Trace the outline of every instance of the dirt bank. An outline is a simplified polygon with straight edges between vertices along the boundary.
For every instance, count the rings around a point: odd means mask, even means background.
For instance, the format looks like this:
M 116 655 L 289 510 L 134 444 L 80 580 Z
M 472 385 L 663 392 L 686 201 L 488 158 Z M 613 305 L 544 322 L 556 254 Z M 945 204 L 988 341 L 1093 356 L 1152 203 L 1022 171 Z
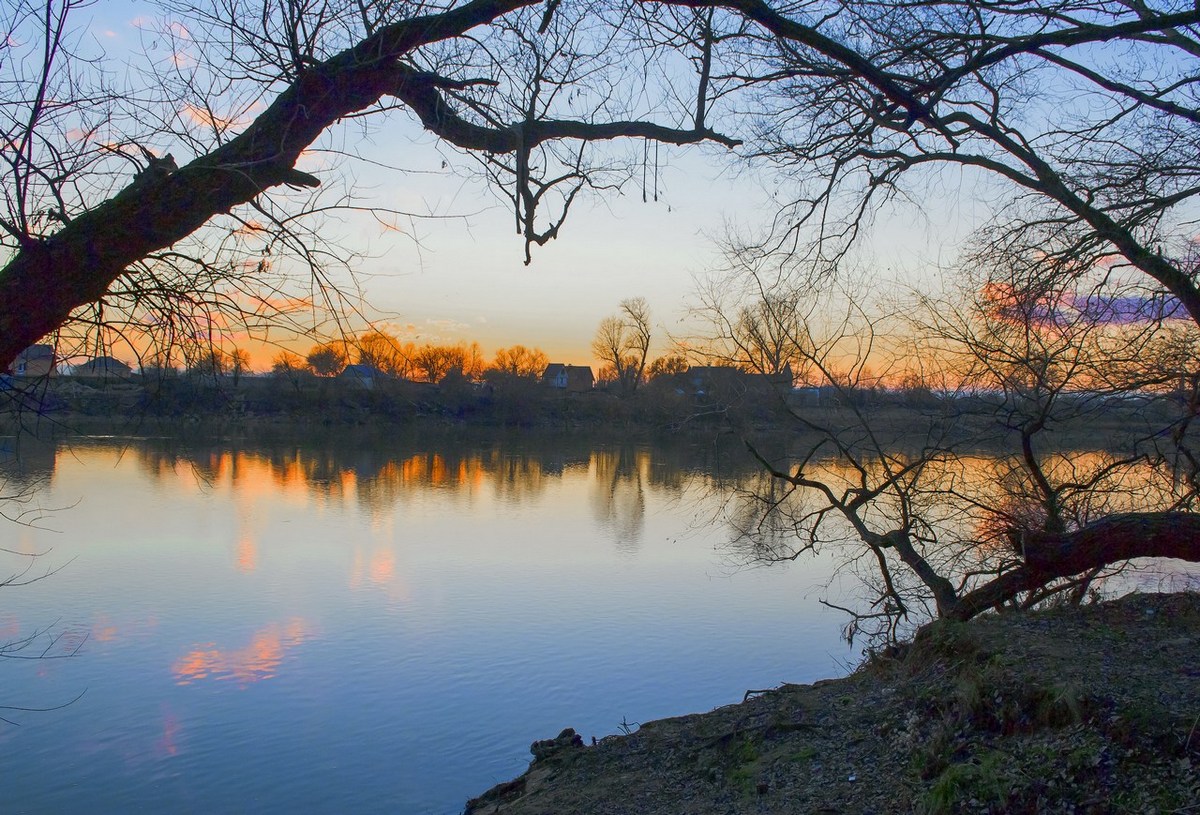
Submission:
M 1098 606 L 988 617 L 965 624 L 937 624 L 926 629 L 900 657 L 873 660 L 847 678 L 779 689 L 715 711 L 648 723 L 629 736 L 608 737 L 595 746 L 543 744 L 526 774 L 467 803 L 471 815 L 606 815 L 705 815 L 817 813 L 1139 813 L 1200 812 L 1200 594 L 1135 595 Z

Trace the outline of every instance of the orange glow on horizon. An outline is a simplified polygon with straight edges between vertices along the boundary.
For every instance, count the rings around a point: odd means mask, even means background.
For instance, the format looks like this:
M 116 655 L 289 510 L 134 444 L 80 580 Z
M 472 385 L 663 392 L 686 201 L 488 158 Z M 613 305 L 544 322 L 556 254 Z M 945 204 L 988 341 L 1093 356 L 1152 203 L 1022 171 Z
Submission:
M 269 334 L 253 333 L 228 321 L 220 315 L 214 315 L 207 326 L 214 336 L 219 349 L 227 353 L 236 350 L 246 352 L 248 360 L 248 374 L 267 374 L 271 372 L 275 361 L 281 354 L 291 354 L 303 360 L 314 346 L 326 343 L 340 344 L 342 339 L 292 335 L 287 328 L 272 329 Z M 312 297 L 279 295 L 263 297 L 245 295 L 232 298 L 244 306 L 247 312 L 267 314 L 296 315 L 313 312 L 315 307 Z M 154 357 L 145 342 L 126 336 L 108 337 L 108 353 L 137 370 L 140 360 L 149 366 Z M 554 353 L 546 352 L 551 362 L 591 367 L 594 373 L 598 373 L 602 364 L 590 356 L 587 347 L 589 341 L 556 343 L 553 347 L 559 349 Z M 453 335 L 438 344 L 448 345 L 477 343 L 488 348 L 495 346 L 490 355 L 484 354 L 485 365 L 491 365 L 496 350 L 518 344 L 533 345 L 518 339 L 508 342 L 501 340 L 482 341 Z M 239 226 L 232 231 L 243 238 L 253 238 L 256 233 L 252 226 Z M 66 360 L 74 365 L 90 358 L 91 353 L 79 353 Z M 247 268 L 257 266 L 261 258 L 246 261 Z M 182 363 L 177 356 L 170 361 L 177 366 Z M 414 327 L 411 331 L 420 336 L 420 330 Z

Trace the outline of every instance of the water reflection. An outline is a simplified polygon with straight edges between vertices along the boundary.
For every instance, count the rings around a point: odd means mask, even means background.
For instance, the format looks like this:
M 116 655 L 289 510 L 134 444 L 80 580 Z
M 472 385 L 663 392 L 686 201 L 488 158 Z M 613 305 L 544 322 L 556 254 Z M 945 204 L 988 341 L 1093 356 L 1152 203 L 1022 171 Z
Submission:
M 88 690 L 77 706 L 0 733 L 5 748 L 6 804 L 18 812 L 135 811 L 445 813 L 460 811 L 463 798 L 525 769 L 529 741 L 570 725 L 590 736 L 612 733 L 624 717 L 648 719 L 709 709 L 741 698 L 746 688 L 826 678 L 856 657 L 839 644 L 840 616 L 817 606 L 841 568 L 835 558 L 805 560 L 803 568 L 732 571 L 714 548 L 728 539 L 728 529 L 706 522 L 738 509 L 732 487 L 763 487 L 759 499 L 774 503 L 782 494 L 743 451 L 704 445 L 595 444 L 585 437 L 511 440 L 280 444 L 163 440 L 74 442 L 62 451 L 47 500 L 79 505 L 28 546 L 74 562 L 32 591 L 3 592 L 0 640 L 28 635 L 39 624 L 92 633 L 80 659 L 6 663 L 5 694 L 20 703 L 50 708 Z M 850 485 L 855 473 L 812 462 Z M 777 538 L 795 542 L 795 529 L 778 523 Z M 749 512 L 739 523 L 762 532 L 760 518 Z M 379 755 L 391 756 L 388 773 L 378 773 Z M 1002 467 L 983 455 L 972 467 Z M 47 767 L 62 768 L 48 783 Z
M 646 500 L 644 483 L 653 471 L 650 455 L 646 450 L 620 449 L 593 452 L 591 464 L 593 486 L 591 500 L 596 519 L 612 530 L 616 547 L 629 555 L 637 551 L 644 525 Z
M 237 567 L 241 572 L 252 572 L 258 567 L 258 544 L 253 534 L 245 529 L 238 539 L 236 559 Z
M 203 679 L 232 680 L 242 687 L 275 677 L 287 654 L 311 637 L 311 626 L 302 619 L 294 618 L 284 623 L 271 624 L 255 632 L 249 644 L 240 648 L 222 649 L 210 643 L 194 648 L 175 662 L 171 669 L 178 685 L 187 685 Z
M 433 489 L 468 507 L 490 503 L 517 506 L 542 500 L 550 487 L 573 477 L 587 482 L 591 514 L 621 553 L 636 553 L 644 535 L 648 490 L 679 497 L 699 474 L 712 492 L 736 491 L 742 498 L 728 505 L 725 520 L 751 544 L 750 559 L 795 542 L 795 513 L 772 513 L 785 491 L 735 444 L 596 445 L 586 438 L 553 437 L 471 442 L 440 438 L 423 445 L 385 440 L 329 445 L 210 444 L 168 439 L 130 441 L 122 452 L 161 485 L 181 480 L 227 491 L 235 501 L 237 532 L 230 545 L 232 561 L 238 571 L 249 574 L 259 569 L 264 525 L 270 522 L 259 510 L 259 497 L 270 495 L 368 513 L 382 533 L 395 528 L 399 511 Z M 1004 505 L 1004 495 L 1019 497 L 1029 490 L 1021 462 L 1011 457 L 982 454 L 931 462 L 924 470 L 920 493 L 931 496 L 959 493 L 972 508 L 965 512 L 948 505 L 940 521 L 962 538 L 989 539 L 978 507 L 1017 513 L 1020 508 Z M 1090 483 L 1095 473 L 1106 472 L 1100 488 L 1082 492 L 1077 510 L 1081 520 L 1161 502 L 1179 486 L 1163 482 L 1163 472 L 1140 461 L 1114 468 L 1112 454 L 1101 451 L 1074 451 L 1045 457 L 1045 473 L 1055 482 Z M 0 476 L 15 485 L 48 482 L 54 473 L 55 445 L 0 440 Z M 350 579 L 353 585 L 384 585 L 394 581 L 396 566 L 389 546 L 373 554 L 359 554 Z M 809 461 L 807 470 L 839 490 L 854 488 L 864 474 L 833 459 Z M 902 510 L 883 498 L 869 510 L 885 526 Z M 92 446 L 112 448 L 114 439 L 72 441 L 72 451 Z M 788 500 L 802 502 L 811 497 L 793 494 Z
M 403 578 L 403 571 L 398 568 L 395 549 L 388 542 L 382 542 L 368 551 L 356 548 L 351 566 L 349 585 L 353 590 L 371 589 L 380 591 L 388 598 L 395 601 L 407 601 L 410 596 L 410 590 Z
M 929 459 L 917 477 L 902 482 L 903 494 L 927 522 L 961 539 L 990 541 L 997 518 L 1009 523 L 1037 509 L 1038 493 L 1024 461 L 1015 456 L 976 454 Z M 1125 459 L 1103 449 L 1050 453 L 1041 458 L 1042 471 L 1050 483 L 1058 485 L 1062 511 L 1080 526 L 1107 515 L 1177 505 L 1186 486 L 1172 479 L 1172 473 L 1142 457 Z M 727 507 L 726 516 L 734 529 L 767 551 L 796 541 L 797 532 L 819 520 L 827 525 L 826 540 L 857 539 L 857 533 L 835 515 L 832 519 L 820 513 L 829 503 L 816 491 L 795 490 L 762 471 L 741 476 L 736 483 L 735 498 Z M 890 457 L 887 468 L 877 459 L 864 460 L 861 469 L 834 457 L 816 458 L 805 462 L 804 475 L 829 486 L 837 496 L 884 483 L 889 473 L 902 470 L 914 460 L 898 454 Z M 860 512 L 866 523 L 880 529 L 896 528 L 914 507 L 903 504 L 898 490 L 884 490 Z M 1036 527 L 1041 519 L 1027 517 L 1029 527 Z
M 162 708 L 162 714 L 161 735 L 155 745 L 155 753 L 158 758 L 178 756 L 180 750 L 179 742 L 182 731 L 182 724 L 178 715 L 168 706 L 164 704 Z
M 78 659 L 6 662 L 4 701 L 49 708 L 88 693 L 64 710 L 26 717 L 34 727 L 0 728 L 5 754 L 6 805 L 16 811 L 76 812 L 189 811 L 457 813 L 464 797 L 523 770 L 529 741 L 569 724 L 601 737 L 634 712 L 649 719 L 711 708 L 774 681 L 809 681 L 836 672 L 837 625 L 801 624 L 807 575 L 760 574 L 713 581 L 713 535 L 680 547 L 692 516 L 676 499 L 728 476 L 705 446 L 612 444 L 597 447 L 587 438 L 505 440 L 277 444 L 176 440 L 74 440 L 41 467 L 54 478 L 42 502 L 73 508 L 53 518 L 54 531 L 31 529 L 27 547 L 70 564 L 31 590 L 3 592 L 0 637 L 20 638 L 47 624 L 66 646 L 91 633 Z M 378 755 L 392 756 L 389 773 L 378 774 Z
M 0 437 L 0 495 L 9 496 L 30 492 L 50 483 L 53 476 L 58 449 L 57 444 L 27 436 L 19 437 Z
M 928 583 L 892 549 L 875 550 L 863 542 L 866 535 L 905 529 L 920 543 L 920 557 L 936 574 L 951 581 L 960 597 L 1016 567 L 1023 555 L 1016 530 L 1045 530 L 1052 520 L 1070 531 L 1119 513 L 1161 511 L 1186 504 L 1189 486 L 1173 478 L 1171 471 L 1145 456 L 1121 456 L 1105 450 L 1074 450 L 1042 454 L 1036 474 L 1020 456 L 981 453 L 922 458 L 894 452 L 852 463 L 843 458 L 815 458 L 803 462 L 803 476 L 829 489 L 796 489 L 763 473 L 745 477 L 726 506 L 724 517 L 735 533 L 726 551 L 740 565 L 790 561 L 820 552 L 834 554 L 858 588 L 841 587 L 841 595 L 852 597 L 860 608 L 886 608 L 891 597 L 901 598 L 911 607 L 926 604 L 925 616 L 933 614 Z M 1105 582 L 1128 568 L 1119 563 L 1091 572 L 1083 588 L 1104 592 L 1127 590 L 1129 582 Z M 838 510 L 839 499 L 852 508 L 853 516 Z M 1137 568 L 1147 565 L 1146 561 L 1134 561 Z M 1052 489 L 1053 504 L 1045 495 Z
M 171 440 L 146 440 L 129 449 L 144 472 L 161 482 L 189 475 L 206 487 L 229 487 L 239 504 L 235 564 L 240 571 L 252 572 L 258 567 L 261 520 L 253 510 L 256 495 L 284 494 L 346 508 L 364 510 L 384 525 L 397 510 L 427 489 L 443 490 L 465 504 L 488 501 L 517 505 L 540 500 L 549 486 L 572 476 L 588 480 L 594 517 L 611 535 L 615 546 L 626 552 L 636 551 L 644 530 L 647 488 L 680 495 L 691 473 L 712 467 L 712 449 L 686 445 L 646 447 L 619 445 L 596 449 L 585 440 L 561 440 L 532 444 L 527 439 L 511 444 L 497 442 L 473 447 L 439 442 L 436 450 L 383 445 L 367 448 L 344 446 L 309 448 L 300 446 L 223 448 L 188 447 Z M 386 570 L 381 562 L 373 571 Z

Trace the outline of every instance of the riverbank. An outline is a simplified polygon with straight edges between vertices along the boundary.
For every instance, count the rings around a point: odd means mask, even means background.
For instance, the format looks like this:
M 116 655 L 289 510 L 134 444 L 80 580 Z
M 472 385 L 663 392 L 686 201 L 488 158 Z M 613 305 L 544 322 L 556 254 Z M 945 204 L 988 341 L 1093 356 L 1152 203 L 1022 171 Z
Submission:
M 591 815 L 729 815 L 733 813 L 1118 813 L 1191 812 L 1200 800 L 1200 593 L 1133 595 L 1098 606 L 986 617 L 966 624 L 939 623 L 925 629 L 900 655 L 872 659 L 848 677 L 804 686 L 786 685 L 711 712 L 647 723 L 629 735 L 606 737 L 594 746 L 574 746 L 569 736 L 559 745 L 542 745 L 527 773 L 468 802 L 466 815 L 542 815 L 585 812 Z

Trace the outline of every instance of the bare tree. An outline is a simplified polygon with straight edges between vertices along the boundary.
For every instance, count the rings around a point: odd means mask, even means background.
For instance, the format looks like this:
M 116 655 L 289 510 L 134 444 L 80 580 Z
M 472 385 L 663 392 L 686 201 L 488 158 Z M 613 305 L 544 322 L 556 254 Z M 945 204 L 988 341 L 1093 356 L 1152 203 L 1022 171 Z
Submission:
M 250 363 L 249 352 L 244 349 L 235 349 L 228 353 L 229 369 L 229 373 L 236 388 L 242 375 L 253 372 Z
M 689 366 L 687 359 L 684 355 L 677 353 L 671 353 L 656 358 L 650 365 L 647 372 L 647 377 L 651 380 L 675 376 L 686 372 Z
M 726 267 L 700 283 L 692 313 L 705 328 L 689 342 L 711 363 L 769 376 L 790 387 L 793 379 L 808 385 L 834 385 L 853 389 L 869 383 L 866 365 L 878 336 L 871 328 L 877 322 L 866 311 L 874 298 L 869 282 L 843 274 L 840 279 L 824 280 L 805 263 L 779 253 L 764 255 L 749 251 L 732 252 Z
M 651 341 L 651 330 L 649 308 L 644 298 L 638 297 L 621 301 L 619 314 L 604 318 L 600 324 L 592 344 L 593 353 L 612 370 L 614 379 L 625 394 L 632 394 L 644 380 Z
M 300 310 L 338 304 L 330 268 L 353 253 L 321 239 L 319 215 L 348 201 L 320 197 L 321 178 L 297 167 L 304 152 L 341 121 L 385 121 L 390 110 L 403 110 L 451 147 L 482 157 L 490 175 L 510 199 L 526 247 L 556 238 L 571 204 L 581 191 L 613 189 L 632 175 L 629 163 L 602 160 L 589 146 L 617 139 L 649 139 L 670 144 L 737 143 L 707 125 L 719 89 L 710 80 L 712 38 L 665 41 L 644 35 L 658 24 L 652 6 L 635 14 L 618 6 L 538 6 L 533 0 L 471 0 L 443 8 L 340 0 L 319 7 L 296 0 L 165 2 L 171 26 L 157 35 L 169 46 L 163 60 L 148 52 L 146 69 L 133 87 L 115 88 L 103 52 L 83 47 L 70 19 L 78 4 L 68 0 L 23 0 L 5 7 L 0 68 L 0 159 L 6 211 L 0 214 L 0 367 L 29 345 L 66 324 L 78 331 L 109 330 L 137 345 L 137 333 L 155 330 L 160 341 L 228 333 L 227 322 L 258 328 Z M 698 75 L 653 69 L 666 48 L 703 68 Z M 641 66 L 658 77 L 662 87 L 647 88 Z M 309 296 L 296 296 L 296 282 L 308 284 Z
M 412 343 L 403 344 L 395 337 L 382 331 L 371 331 L 356 338 L 354 342 L 357 363 L 370 366 L 387 375 L 405 379 L 414 377 L 417 367 L 415 362 L 416 348 Z
M 188 360 L 186 369 L 188 373 L 196 377 L 218 379 L 229 375 L 233 369 L 233 360 L 230 355 L 218 348 L 211 347 L 204 349 L 197 349 L 195 355 Z
M 522 345 L 515 345 L 508 348 L 502 348 L 497 351 L 493 362 L 492 369 L 515 377 L 536 378 L 541 376 L 549 362 L 548 356 L 538 348 L 529 349 Z
M 786 180 L 779 188 L 786 201 L 776 219 L 775 244 L 828 264 L 837 262 L 880 205 L 899 200 L 922 200 L 922 185 L 938 190 L 938 168 L 953 168 L 983 188 L 976 203 L 995 200 L 992 234 L 997 244 L 1041 249 L 1047 267 L 1059 261 L 1078 269 L 1102 260 L 1134 269 L 1177 298 L 1200 323 L 1200 295 L 1189 231 L 1200 187 L 1195 152 L 1198 123 L 1196 59 L 1200 52 L 1200 8 L 1189 5 L 1073 0 L 1059 3 L 935 0 L 778 6 L 755 0 L 714 1 L 712 5 L 733 10 L 754 23 L 738 41 L 745 59 L 740 75 L 757 88 L 761 116 L 750 152 L 774 165 Z
M 713 130 L 743 92 L 756 93 L 752 155 L 773 164 L 796 187 L 778 217 L 780 246 L 815 248 L 815 258 L 836 262 L 878 204 L 912 193 L 936 166 L 953 166 L 1005 188 L 994 237 L 1001 243 L 1044 247 L 1050 258 L 1113 258 L 1150 277 L 1200 320 L 1200 300 L 1186 228 L 1195 199 L 1197 9 L 1072 0 L 1061 3 L 942 0 L 776 7 L 761 0 L 667 0 L 538 7 L 532 0 L 476 0 L 442 8 L 265 0 L 259 5 L 175 2 L 164 7 L 176 27 L 162 35 L 188 69 L 152 61 L 142 86 L 115 89 L 103 53 L 82 47 L 71 26 L 71 0 L 20 0 L 5 11 L 1 156 L 7 205 L 0 226 L 6 258 L 0 273 L 0 363 L 64 324 L 114 326 L 119 337 L 155 328 L 166 338 L 223 331 L 213 312 L 258 325 L 336 296 L 327 269 L 347 252 L 320 241 L 312 218 L 329 206 L 312 196 L 322 179 L 296 166 L 301 154 L 338 123 L 403 109 L 446 143 L 475 156 L 512 209 L 526 248 L 555 239 L 579 193 L 615 189 L 636 174 L 636 162 L 592 150 L 594 143 L 629 137 L 674 144 L 738 142 Z M 297 260 L 312 283 L 307 301 L 262 295 L 291 289 Z
M 477 343 L 461 343 L 454 345 L 426 344 L 416 349 L 413 356 L 413 364 L 416 374 L 426 382 L 435 383 L 440 382 L 449 375 L 455 374 L 471 379 L 478 379 L 483 374 L 483 365 L 481 351 Z
M 279 352 L 272 361 L 271 375 L 291 384 L 295 391 L 299 392 L 302 384 L 306 378 L 311 379 L 314 372 L 304 359 L 291 352 Z
M 1007 259 L 997 259 L 993 266 L 962 271 L 963 287 L 955 298 L 923 296 L 903 325 L 853 307 L 840 322 L 808 322 L 800 334 L 805 362 L 839 396 L 837 408 L 817 410 L 808 405 L 790 404 L 791 417 L 801 431 L 792 450 L 746 441 L 770 477 L 748 492 L 735 521 L 742 534 L 742 554 L 754 560 L 789 560 L 832 546 L 841 552 L 847 567 L 864 578 L 864 606 L 846 608 L 853 616 L 848 632 L 890 637 L 931 616 L 966 618 L 1003 605 L 1029 606 L 1061 594 L 1079 600 L 1096 581 L 1136 557 L 1178 557 L 1199 562 L 1194 482 L 1177 476 L 1179 459 L 1163 446 L 1164 430 L 1179 420 L 1175 384 L 1184 370 L 1144 364 L 1144 350 L 1153 347 L 1169 323 L 1139 289 L 1130 290 L 1106 278 L 1080 291 L 1078 275 L 1060 278 L 1060 287 L 1046 287 L 1046 274 L 1025 275 Z M 957 389 L 920 408 L 867 409 L 855 393 L 867 360 L 846 355 L 872 348 L 873 366 L 904 371 L 912 345 L 877 341 L 888 333 L 915 332 L 923 364 Z M 1111 425 L 1116 414 L 1123 432 L 1107 434 L 1105 447 L 1064 453 L 1057 431 Z M 813 289 L 806 300 L 810 315 L 831 315 L 828 290 Z M 838 373 L 831 364 L 838 359 L 859 378 Z
M 629 389 L 631 393 L 644 379 L 651 341 L 651 329 L 649 308 L 645 299 L 641 297 L 621 300 L 620 307 L 625 319 L 625 323 L 628 334 L 626 344 L 628 355 L 634 361 L 628 371 Z
M 314 346 L 306 357 L 306 362 L 317 375 L 325 377 L 335 376 L 343 370 L 348 362 L 348 358 L 344 350 L 337 344 L 330 343 Z

